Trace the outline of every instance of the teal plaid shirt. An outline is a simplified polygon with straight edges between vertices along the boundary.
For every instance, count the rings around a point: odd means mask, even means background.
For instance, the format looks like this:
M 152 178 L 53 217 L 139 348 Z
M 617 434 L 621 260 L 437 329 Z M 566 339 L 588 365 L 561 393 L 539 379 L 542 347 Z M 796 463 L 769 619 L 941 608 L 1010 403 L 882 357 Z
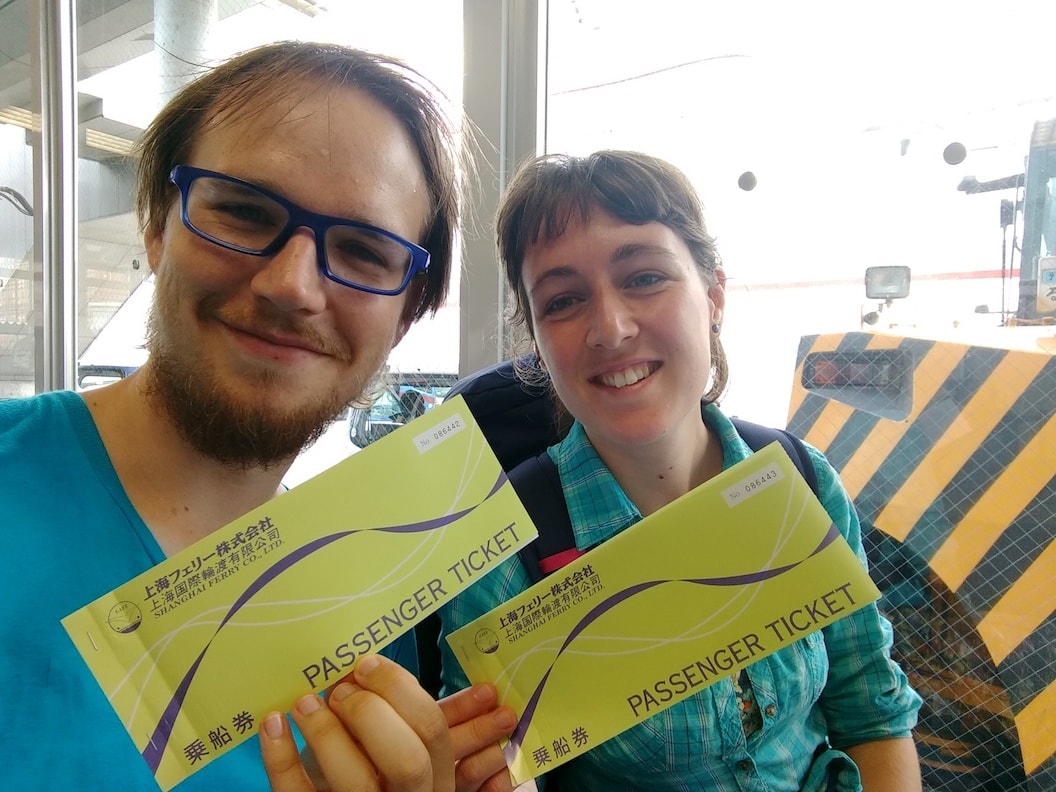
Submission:
M 737 790 L 767 792 L 825 789 L 810 771 L 817 750 L 827 744 L 839 749 L 874 739 L 909 736 L 921 702 L 902 671 L 890 658 L 892 628 L 872 604 L 749 666 L 748 673 L 764 721 L 761 729 L 745 737 L 732 678 L 724 679 L 601 744 L 560 770 L 563 790 Z M 586 551 L 639 521 L 641 516 L 594 450 L 578 421 L 563 441 L 548 450 L 558 467 L 578 548 Z M 445 635 L 531 586 L 530 577 L 516 556 L 455 598 L 441 613 Z M 819 497 L 835 524 L 864 563 L 860 524 L 850 501 L 835 472 L 820 452 L 807 446 L 817 472 Z M 720 436 L 726 468 L 752 454 L 731 423 L 716 406 L 703 407 L 704 422 Z M 441 639 L 445 693 L 465 687 L 469 684 L 446 641 Z M 857 775 L 852 766 L 840 776 L 840 791 L 858 789 Z

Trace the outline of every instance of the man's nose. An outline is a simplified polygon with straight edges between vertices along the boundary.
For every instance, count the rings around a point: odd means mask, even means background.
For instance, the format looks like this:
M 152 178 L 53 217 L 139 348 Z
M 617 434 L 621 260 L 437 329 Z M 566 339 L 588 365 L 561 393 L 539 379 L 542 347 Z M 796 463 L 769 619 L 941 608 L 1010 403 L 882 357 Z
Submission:
M 255 275 L 252 282 L 253 289 L 260 296 L 270 301 L 286 312 L 304 311 L 315 313 L 322 311 L 325 306 L 325 279 L 320 269 L 318 241 L 310 229 L 302 227 L 294 230 L 283 246 L 274 254 L 267 259 L 267 263 Z

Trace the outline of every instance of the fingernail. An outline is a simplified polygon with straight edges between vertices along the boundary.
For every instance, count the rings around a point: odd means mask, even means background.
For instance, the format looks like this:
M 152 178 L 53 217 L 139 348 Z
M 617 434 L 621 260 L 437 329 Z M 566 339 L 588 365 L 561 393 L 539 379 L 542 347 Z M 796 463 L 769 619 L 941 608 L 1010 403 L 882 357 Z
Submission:
M 517 722 L 516 717 L 512 711 L 505 709 L 500 709 L 493 715 L 495 725 L 499 728 L 505 730 L 511 730 L 516 726 Z
M 263 726 L 266 736 L 272 739 L 277 739 L 282 736 L 284 730 L 283 725 L 283 717 L 278 713 L 270 713 L 264 720 Z
M 304 715 L 308 715 L 320 709 L 322 705 L 320 698 L 314 694 L 310 694 L 303 697 L 296 703 L 296 707 L 299 712 Z
M 360 688 L 352 683 L 342 682 L 333 689 L 330 695 L 331 700 L 341 701 Z
M 356 667 L 356 671 L 360 674 L 365 676 L 369 674 L 379 666 L 381 661 L 377 655 L 367 655 L 360 660 Z
M 473 687 L 473 694 L 475 699 L 479 704 L 489 705 L 493 703 L 497 700 L 497 690 L 491 685 L 482 684 Z

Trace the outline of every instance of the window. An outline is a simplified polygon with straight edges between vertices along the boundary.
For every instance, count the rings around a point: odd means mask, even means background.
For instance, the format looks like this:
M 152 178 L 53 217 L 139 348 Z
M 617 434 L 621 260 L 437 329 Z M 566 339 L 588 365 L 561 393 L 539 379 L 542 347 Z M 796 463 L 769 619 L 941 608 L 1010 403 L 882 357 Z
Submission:
M 7 3 L 0 11 L 0 75 L 0 397 L 33 394 L 35 387 L 34 377 L 36 356 L 35 335 L 36 300 L 39 296 L 34 275 L 35 242 L 34 237 L 34 206 L 37 202 L 34 181 L 33 160 L 38 138 L 33 132 L 35 126 L 39 127 L 40 108 L 32 100 L 29 81 L 30 61 L 38 57 L 31 49 L 35 37 L 30 34 L 33 22 L 30 2 Z

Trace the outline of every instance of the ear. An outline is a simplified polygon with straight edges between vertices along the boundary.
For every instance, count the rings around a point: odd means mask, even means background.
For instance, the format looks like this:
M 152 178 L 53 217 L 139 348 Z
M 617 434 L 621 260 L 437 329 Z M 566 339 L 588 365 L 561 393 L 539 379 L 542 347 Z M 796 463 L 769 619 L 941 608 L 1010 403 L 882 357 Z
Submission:
M 724 271 L 721 267 L 717 267 L 714 271 L 716 283 L 708 287 L 708 296 L 711 306 L 710 319 L 709 324 L 714 323 L 722 324 L 725 304 L 725 290 L 726 276 Z
M 538 344 L 533 342 L 533 350 L 536 357 L 539 365 L 542 370 L 547 371 L 546 361 L 543 359 L 539 349 Z
M 162 256 L 164 229 L 158 229 L 149 224 L 144 232 L 144 243 L 149 267 L 152 273 L 157 275 L 158 270 Z

